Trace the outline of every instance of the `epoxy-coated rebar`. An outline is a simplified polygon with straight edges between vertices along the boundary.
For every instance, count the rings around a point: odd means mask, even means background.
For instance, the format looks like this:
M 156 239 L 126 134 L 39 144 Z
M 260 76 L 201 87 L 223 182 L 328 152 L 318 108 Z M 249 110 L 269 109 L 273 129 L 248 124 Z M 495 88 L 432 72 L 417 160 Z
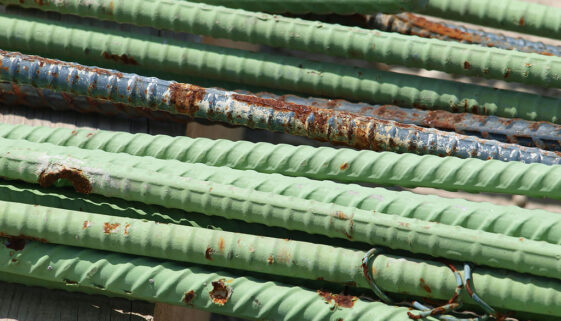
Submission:
M 207 35 L 213 37 L 252 42 L 277 47 L 282 47 L 349 58 L 355 58 L 384 63 L 436 70 L 459 74 L 539 85 L 545 87 L 561 88 L 561 58 L 530 54 L 494 48 L 485 48 L 460 43 L 431 39 L 418 38 L 404 35 L 284 17 L 183 1 L 165 0 L 99 0 L 94 7 L 89 3 L 78 0 L 58 0 L 54 2 L 25 2 L 24 6 L 47 10 L 54 10 L 61 13 L 69 13 L 156 28 Z M 2 2 L 21 5 L 20 0 L 6 0 Z
M 356 185 L 338 184 L 328 181 L 317 181 L 304 178 L 283 176 L 305 176 L 322 180 L 335 180 L 397 185 L 409 184 L 425 179 L 434 187 L 442 187 L 441 182 L 450 182 L 451 177 L 487 177 L 493 170 L 478 172 L 460 160 L 451 164 L 439 158 L 429 160 L 422 158 L 415 159 L 409 155 L 381 155 L 373 152 L 303 146 L 275 145 L 266 143 L 234 142 L 225 140 L 195 139 L 184 137 L 156 136 L 103 131 L 56 129 L 18 125 L 0 124 L 0 137 L 75 147 L 92 150 L 98 149 L 113 153 L 126 153 L 138 156 L 150 156 L 166 160 L 179 160 L 172 165 L 155 159 L 135 158 L 134 164 L 129 158 L 128 164 L 163 174 L 170 174 L 260 191 L 371 210 L 434 222 L 557 244 L 561 244 L 561 216 L 541 210 L 529 210 L 512 206 L 508 207 L 404 192 L 396 192 L 380 188 L 368 188 Z M 467 181 L 458 181 L 456 187 L 473 191 L 489 189 L 491 181 L 482 181 L 469 187 Z M 496 184 L 504 186 L 515 172 L 506 172 Z M 123 157 L 113 156 L 114 162 L 119 163 Z M 266 175 L 246 170 L 255 170 L 266 173 L 279 173 Z M 196 163 L 208 164 L 213 166 L 203 166 Z M 54 202 L 53 207 L 61 207 Z M 451 172 L 456 167 L 458 172 Z M 415 173 L 426 173 L 419 176 Z
M 561 100 L 554 98 L 512 91 L 497 90 L 493 88 L 367 69 L 363 70 L 339 65 L 313 62 L 307 60 L 208 46 L 187 42 L 168 41 L 164 45 L 159 38 L 90 27 L 72 26 L 55 21 L 18 19 L 11 15 L 0 15 L 0 47 L 80 62 L 91 65 L 114 67 L 120 70 L 150 74 L 157 72 L 169 73 L 172 77 L 184 75 L 209 78 L 305 93 L 317 96 L 345 98 L 373 103 L 386 103 L 430 109 L 444 109 L 456 112 L 468 112 L 555 122 L 560 122 Z M 136 64 L 125 64 L 130 61 Z
M 460 21 L 524 33 L 533 34 L 540 36 L 561 39 L 561 8 L 534 3 L 528 1 L 514 0 L 495 0 L 491 1 L 483 0 L 467 0 L 463 1 L 451 0 L 429 0 L 427 4 L 421 11 L 422 13 L 451 20 L 455 20 Z
M 111 153 L 32 143 L 24 141 L 9 141 L 1 138 L 0 175 L 8 179 L 17 179 L 32 183 L 37 182 L 43 186 L 49 186 L 61 179 L 69 180 L 79 193 L 91 193 L 207 214 L 296 230 L 384 246 L 456 260 L 466 260 L 478 264 L 511 269 L 515 271 L 554 278 L 559 278 L 561 267 L 559 253 L 561 247 L 550 243 L 533 241 L 485 232 L 470 230 L 459 227 L 404 218 L 396 220 L 396 216 L 353 208 L 238 188 L 230 185 L 216 184 L 171 174 L 164 174 L 128 165 L 128 159 L 133 157 L 122 153 L 118 162 L 113 162 Z
M 390 307 L 379 302 L 365 302 L 355 297 L 307 290 L 252 278 L 235 276 L 222 272 L 215 272 L 195 266 L 187 266 L 176 263 L 158 261 L 141 257 L 84 249 L 31 242 L 26 242 L 25 246 L 20 252 L 0 246 L 0 270 L 17 275 L 30 276 L 38 280 L 61 283 L 71 287 L 75 284 L 95 290 L 103 290 L 106 295 L 114 295 L 154 302 L 161 302 L 255 320 L 269 319 L 289 321 L 298 320 L 313 320 L 330 321 L 342 318 L 346 320 L 366 321 L 378 320 L 407 321 L 407 308 Z
M 168 224 L 160 224 L 127 218 L 119 218 L 103 215 L 14 203 L 0 202 L 0 235 L 23 235 L 29 238 L 46 240 L 51 243 L 90 248 L 165 259 L 299 278 L 318 279 L 340 283 L 355 284 L 360 287 L 368 287 L 367 281 L 363 276 L 362 258 L 365 252 L 332 247 L 324 245 L 262 237 Z M 522 310 L 528 312 L 537 312 L 561 316 L 561 281 L 536 278 L 504 271 L 483 268 L 474 278 L 477 283 L 479 293 L 484 293 L 487 299 L 505 309 Z M 396 281 L 393 271 L 397 270 L 407 275 L 412 273 L 423 279 L 427 287 L 431 288 L 430 297 L 438 299 L 447 299 L 454 291 L 455 283 L 437 262 L 424 262 L 404 257 L 380 254 L 371 264 L 375 271 L 371 277 L 385 286 L 383 290 L 397 293 L 406 287 L 409 294 L 422 297 L 429 295 L 425 287 L 419 287 L 417 278 L 402 278 Z M 520 297 L 526 297 L 525 306 L 521 306 Z M 13 243 L 26 241 L 15 239 Z M 389 277 L 385 281 L 379 277 Z M 469 300 L 467 294 L 463 299 Z M 392 270 L 389 273 L 381 270 Z
M 313 139 L 351 146 L 360 149 L 385 150 L 466 158 L 495 159 L 528 163 L 561 164 L 561 156 L 553 152 L 467 136 L 362 116 L 350 113 L 288 103 L 272 99 L 265 99 L 250 95 L 245 95 L 212 88 L 207 89 L 187 84 L 183 84 L 114 71 L 2 51 L 0 55 L 1 64 L 0 75 L 1 80 L 109 100 L 115 103 L 124 103 L 155 110 L 244 126 L 309 137 Z
M 561 56 L 561 47 L 547 44 L 537 41 L 532 41 L 521 38 L 515 38 L 498 33 L 494 33 L 470 28 L 452 23 L 438 22 L 434 22 L 418 16 L 408 13 L 396 15 L 389 15 L 380 13 L 376 15 L 370 20 L 373 27 L 386 31 L 398 32 L 403 34 L 414 35 L 427 38 L 434 38 L 444 40 L 454 40 L 462 42 L 478 44 L 485 46 L 531 53 L 536 53 L 549 56 Z

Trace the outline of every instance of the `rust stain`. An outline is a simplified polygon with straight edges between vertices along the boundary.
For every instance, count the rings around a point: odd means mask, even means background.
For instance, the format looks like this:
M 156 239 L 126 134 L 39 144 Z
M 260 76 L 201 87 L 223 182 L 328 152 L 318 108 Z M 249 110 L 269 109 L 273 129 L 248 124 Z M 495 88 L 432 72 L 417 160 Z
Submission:
M 340 307 L 343 308 L 353 308 L 354 304 L 358 299 L 357 297 L 343 294 L 332 294 L 332 293 L 320 290 L 317 290 L 318 295 L 324 299 L 326 303 L 333 304 L 332 311 Z
M 220 279 L 220 280 L 213 282 L 212 283 L 213 288 L 209 293 L 209 295 L 214 304 L 216 304 L 222 306 L 226 304 L 231 296 L 233 291 L 231 287 L 229 287 L 224 283 L 224 279 Z
M 224 251 L 225 246 L 225 242 L 223 238 L 221 236 L 219 239 L 219 244 L 218 242 L 219 247 L 219 251 L 222 252 Z
M 83 229 L 87 229 L 87 228 L 92 226 L 92 222 L 91 221 L 87 221 L 87 220 L 83 222 Z
M 337 219 L 342 220 L 347 220 L 348 218 L 344 212 L 340 211 L 336 211 L 336 215 L 335 215 Z
M 526 25 L 525 24 L 525 18 L 522 16 L 519 21 L 519 25 L 522 26 Z
M 454 39 L 467 42 L 474 43 L 478 43 L 482 42 L 481 37 L 465 32 L 460 31 L 460 30 L 448 27 L 440 23 L 436 23 L 410 13 L 404 13 L 410 21 L 404 21 L 412 24 L 434 33 L 438 34 Z M 422 37 L 427 37 L 427 34 L 415 34 Z
M 128 235 L 129 233 L 130 224 L 126 224 L 124 230 L 124 235 Z
M 430 287 L 428 285 L 423 278 L 420 278 L 420 284 L 421 288 L 422 288 L 428 293 L 432 293 L 432 291 Z
M 213 249 L 210 247 L 208 247 L 205 252 L 205 258 L 208 260 L 212 260 L 210 261 L 214 260 L 212 258 Z
M 507 68 L 505 73 L 504 76 L 505 79 L 509 77 L 511 72 L 511 69 L 509 68 Z
M 113 224 L 106 222 L 103 227 L 105 235 L 106 234 L 110 234 L 114 232 L 119 228 L 120 224 L 118 223 L 113 223 Z
M 56 182 L 61 179 L 67 180 L 71 183 L 77 193 L 88 194 L 92 192 L 92 186 L 88 178 L 81 170 L 74 168 L 70 168 L 62 166 L 55 171 L 50 171 L 47 169 L 41 172 L 38 181 L 39 185 L 43 187 L 50 187 Z
M 349 164 L 346 162 L 344 163 L 340 166 L 340 168 L 341 170 L 345 170 L 349 168 Z
M 200 103 L 204 97 L 206 91 L 204 88 L 188 84 L 174 83 L 169 86 L 170 94 L 170 103 L 179 113 L 186 114 L 192 117 L 199 110 L 198 103 Z
M 102 54 L 105 59 L 112 60 L 116 62 L 131 65 L 139 65 L 139 63 L 131 56 L 124 54 L 121 55 L 111 54 L 107 52 L 103 52 Z
M 468 70 L 471 69 L 471 66 L 469 62 L 467 61 L 465 61 L 464 64 L 464 69 Z
M 194 291 L 192 290 L 189 291 L 184 293 L 183 299 L 182 300 L 185 304 L 190 305 L 192 301 L 195 297 L 196 295 Z
M 272 254 L 267 258 L 267 262 L 270 266 L 271 265 L 275 262 L 273 255 Z
M 29 236 L 21 234 L 17 236 L 14 236 L 10 235 L 0 232 L 0 237 L 8 239 L 2 244 L 7 248 L 16 251 L 20 251 L 24 249 L 27 242 L 28 241 L 34 241 L 43 243 L 47 243 L 46 239 Z M 11 257 L 12 253 L 10 253 Z

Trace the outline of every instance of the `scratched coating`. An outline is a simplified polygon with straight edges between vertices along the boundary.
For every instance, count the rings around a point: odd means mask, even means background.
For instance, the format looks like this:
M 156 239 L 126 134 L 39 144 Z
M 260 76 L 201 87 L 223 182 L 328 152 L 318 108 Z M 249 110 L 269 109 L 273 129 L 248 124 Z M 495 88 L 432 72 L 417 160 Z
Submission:
M 358 149 L 383 150 L 465 158 L 493 159 L 528 163 L 561 164 L 561 158 L 557 153 L 447 132 L 358 115 L 344 111 L 320 108 L 308 105 L 300 105 L 276 99 L 271 99 L 210 88 L 204 88 L 188 84 L 182 84 L 103 69 L 2 51 L 0 57 L 3 66 L 0 70 L 0 79 L 7 81 L 65 92 L 77 95 L 83 95 L 170 113 L 184 115 L 232 124 L 308 137 L 320 141 L 328 141 L 333 144 L 350 146 Z M 21 72 L 21 70 L 30 70 L 33 72 Z

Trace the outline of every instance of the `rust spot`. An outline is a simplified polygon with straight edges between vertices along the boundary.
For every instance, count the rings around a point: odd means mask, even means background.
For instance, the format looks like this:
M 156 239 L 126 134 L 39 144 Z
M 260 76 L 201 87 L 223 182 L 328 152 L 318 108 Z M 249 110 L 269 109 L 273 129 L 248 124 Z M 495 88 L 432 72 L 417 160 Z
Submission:
M 88 227 L 92 226 L 92 222 L 86 220 L 86 221 L 83 222 L 83 229 L 87 229 Z
M 233 291 L 230 287 L 226 286 L 224 282 L 224 278 L 214 282 L 212 282 L 213 289 L 209 292 L 209 295 L 212 300 L 214 304 L 217 304 L 222 306 L 226 304 L 231 296 Z
M 469 62 L 467 61 L 465 61 L 464 64 L 464 69 L 468 70 L 471 69 L 471 66 Z
M 128 235 L 129 233 L 130 224 L 126 224 L 124 230 L 124 235 Z
M 354 302 L 358 300 L 358 297 L 342 294 L 332 294 L 332 293 L 320 290 L 317 290 L 318 295 L 324 299 L 326 303 L 333 304 L 332 311 L 339 307 L 344 308 L 351 308 L 354 306 Z
M 526 25 L 525 24 L 525 18 L 522 16 L 519 21 L 519 25 L 522 26 Z
M 509 68 L 507 68 L 505 73 L 504 76 L 505 79 L 509 77 L 511 72 L 511 69 Z
M 409 21 L 405 22 L 415 25 L 431 32 L 435 33 L 457 40 L 473 43 L 481 43 L 482 41 L 481 37 L 469 33 L 463 32 L 457 29 L 448 27 L 440 23 L 436 23 L 410 13 L 405 13 Z M 413 34 L 422 37 L 429 37 L 430 39 L 430 34 L 426 34 L 410 32 Z
M 113 223 L 113 224 L 106 222 L 103 227 L 104 231 L 105 234 L 109 234 L 116 231 L 120 225 L 119 223 Z
M 267 259 L 267 263 L 270 265 L 272 265 L 274 262 L 275 261 L 273 255 L 271 254 Z
M 78 283 L 78 282 L 67 279 L 64 279 L 64 281 L 66 284 L 67 285 L 77 285 Z
M 341 211 L 337 211 L 336 214 L 336 218 L 340 220 L 347 220 L 348 218 L 345 213 Z
M 196 295 L 194 291 L 192 290 L 189 291 L 184 293 L 184 295 L 182 301 L 186 304 L 188 305 L 192 303 L 191 302 L 195 297 Z
M 112 60 L 116 62 L 131 65 L 139 65 L 139 63 L 131 56 L 124 54 L 121 55 L 111 54 L 107 52 L 103 52 L 102 54 L 105 59 Z
M 428 285 L 423 278 L 420 278 L 420 284 L 421 288 L 422 288 L 428 293 L 432 293 L 432 291 L 430 287 Z
M 26 241 L 34 241 L 43 243 L 47 243 L 47 240 L 40 238 L 25 235 L 21 234 L 17 236 L 8 235 L 0 232 L 0 237 L 5 238 L 7 239 L 4 244 L 5 247 L 15 251 L 20 251 L 24 249 L 26 244 Z M 14 254 L 10 252 L 10 256 Z
M 169 86 L 170 94 L 170 103 L 178 112 L 192 116 L 199 110 L 198 104 L 203 98 L 206 92 L 204 88 L 192 85 L 178 83 L 174 83 Z
M 221 236 L 219 239 L 219 244 L 218 242 L 219 247 L 219 251 L 222 252 L 224 251 L 225 246 L 225 242 L 223 238 Z
M 92 185 L 87 177 L 81 170 L 74 168 L 68 168 L 64 166 L 60 166 L 54 170 L 45 169 L 40 175 L 38 181 L 39 185 L 43 187 L 49 187 L 59 180 L 64 179 L 69 181 L 78 193 L 87 194 L 91 193 L 92 189 Z
M 214 260 L 212 258 L 213 249 L 209 247 L 209 248 L 206 249 L 205 254 L 205 258 L 208 260 L 212 260 L 210 261 Z
M 340 168 L 341 170 L 345 170 L 349 168 L 349 164 L 346 162 L 344 163 L 340 166 Z

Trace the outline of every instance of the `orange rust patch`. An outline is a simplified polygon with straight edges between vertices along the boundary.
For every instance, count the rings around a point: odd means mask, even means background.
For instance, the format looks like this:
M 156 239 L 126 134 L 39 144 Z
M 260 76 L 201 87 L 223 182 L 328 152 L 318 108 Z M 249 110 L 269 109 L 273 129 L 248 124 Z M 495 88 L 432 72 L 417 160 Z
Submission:
M 131 56 L 124 54 L 121 55 L 111 54 L 107 52 L 103 52 L 102 54 L 105 59 L 112 60 L 119 63 L 131 65 L 139 65 L 139 63 Z
M 86 229 L 92 225 L 92 222 L 85 220 L 87 221 L 84 221 L 83 225 L 83 229 Z
M 337 211 L 336 214 L 336 218 L 342 220 L 347 220 L 348 218 L 345 213 L 341 211 Z
M 273 255 L 271 254 L 267 259 L 267 263 L 270 265 L 272 265 L 274 262 L 275 261 Z
M 204 88 L 192 85 L 179 83 L 174 83 L 169 86 L 170 94 L 170 104 L 174 107 L 177 112 L 191 116 L 193 116 L 199 109 L 198 104 L 203 98 L 206 92 Z
M 511 69 L 509 68 L 507 68 L 505 73 L 504 76 L 505 79 L 509 77 L 511 72 Z
M 189 291 L 184 293 L 184 295 L 182 301 L 186 304 L 188 305 L 192 303 L 191 302 L 195 297 L 196 295 L 194 291 L 192 290 Z
M 26 241 L 34 241 L 43 243 L 47 243 L 47 240 L 40 238 L 25 235 L 21 234 L 17 236 L 8 235 L 0 232 L 0 237 L 5 238 L 7 239 L 5 243 L 4 244 L 5 247 L 15 251 L 20 251 L 24 249 L 26 244 Z M 9 256 L 13 255 L 11 252 Z
M 464 69 L 468 70 L 471 69 L 471 66 L 469 62 L 467 61 L 465 61 L 464 64 Z
M 406 13 L 410 23 L 429 31 L 435 33 L 454 39 L 473 43 L 477 43 L 481 42 L 481 37 L 467 33 L 454 28 L 450 28 L 440 23 L 436 23 L 410 13 Z M 426 37 L 426 35 L 420 34 L 415 34 L 422 37 Z
M 213 249 L 209 247 L 209 248 L 206 249 L 205 254 L 205 258 L 208 260 L 212 260 L 210 261 L 214 260 L 212 258 Z
M 354 296 L 347 295 L 341 294 L 334 294 L 320 290 L 317 290 L 318 295 L 323 298 L 326 302 L 330 304 L 333 303 L 333 307 L 330 309 L 334 310 L 338 308 L 338 307 L 345 308 L 351 308 L 354 306 L 354 302 L 358 300 L 358 298 Z
M 519 25 L 522 26 L 526 25 L 525 24 L 525 18 L 522 16 L 519 21 Z
M 231 287 L 229 287 L 224 283 L 224 279 L 221 279 L 215 282 L 212 282 L 213 289 L 209 292 L 209 295 L 212 300 L 214 304 L 217 304 L 222 306 L 226 304 L 231 296 L 233 291 Z
M 119 223 L 113 223 L 113 224 L 106 222 L 103 227 L 105 235 L 106 234 L 110 234 L 116 231 L 120 225 Z
M 69 168 L 62 166 L 61 168 L 53 171 L 49 171 L 48 169 L 43 170 L 40 175 L 38 181 L 39 185 L 43 187 L 49 187 L 51 186 L 60 179 L 64 179 L 69 181 L 78 193 L 87 194 L 91 193 L 92 189 L 92 185 L 87 177 L 81 170 L 73 168 Z
M 124 235 L 128 235 L 129 233 L 130 224 L 126 224 L 124 230 Z
M 340 168 L 341 170 L 345 170 L 349 168 L 349 164 L 346 162 L 344 163 L 340 166 Z
M 423 278 L 420 278 L 420 284 L 421 288 L 422 288 L 428 293 L 432 293 L 432 291 L 430 287 L 428 285 Z
M 225 246 L 225 242 L 223 238 L 221 236 L 219 239 L 219 244 L 218 242 L 219 247 L 219 251 L 222 252 L 224 251 Z

